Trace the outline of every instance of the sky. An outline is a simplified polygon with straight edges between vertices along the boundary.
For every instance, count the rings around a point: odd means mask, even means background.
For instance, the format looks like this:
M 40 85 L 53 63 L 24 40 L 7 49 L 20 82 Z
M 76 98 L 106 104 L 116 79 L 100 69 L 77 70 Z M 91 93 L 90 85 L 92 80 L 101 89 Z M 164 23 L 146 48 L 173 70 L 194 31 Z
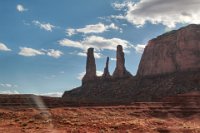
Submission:
M 95 54 L 97 69 L 97 74 L 101 75 L 105 65 L 106 57 L 110 56 L 110 64 L 109 68 L 111 75 L 115 68 L 116 60 L 115 56 L 117 45 L 122 45 L 124 49 L 126 62 L 126 69 L 135 75 L 144 49 L 148 41 L 162 34 L 189 24 L 200 24 L 200 1 L 198 0 L 147 0 L 58 0 L 1 0 L 0 3 L 0 94 L 33 94 L 55 96 L 61 96 L 64 91 L 72 89 L 81 85 L 81 79 L 85 72 L 86 56 L 86 52 L 89 47 L 95 48 Z

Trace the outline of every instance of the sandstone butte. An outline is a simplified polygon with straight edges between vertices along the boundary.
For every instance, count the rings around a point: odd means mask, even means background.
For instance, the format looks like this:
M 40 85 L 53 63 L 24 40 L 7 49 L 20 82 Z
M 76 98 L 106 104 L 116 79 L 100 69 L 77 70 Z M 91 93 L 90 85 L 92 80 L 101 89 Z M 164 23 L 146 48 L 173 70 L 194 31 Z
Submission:
M 189 25 L 189 26 L 179 29 L 180 30 L 170 32 L 149 41 L 149 42 L 144 51 L 139 67 L 138 72 L 137 74 L 142 76 L 151 75 L 156 75 L 170 73 L 184 71 L 196 70 L 200 68 L 200 25 Z
M 146 101 L 155 101 L 165 97 L 188 92 L 200 90 L 200 25 L 193 24 L 177 30 L 171 31 L 149 41 L 147 45 L 144 50 L 138 69 L 137 73 L 134 77 L 126 70 L 125 65 L 125 61 L 123 49 L 121 45 L 117 45 L 116 60 L 116 68 L 111 76 L 108 69 L 109 67 L 109 58 L 107 58 L 103 76 L 96 76 L 96 67 L 95 60 L 93 52 L 93 48 L 88 49 L 86 65 L 86 73 L 82 81 L 83 85 L 70 91 L 66 91 L 63 95 L 62 98 L 68 101 L 80 102 L 104 103 L 111 102 L 109 103 L 116 102 L 116 103 L 123 102 Z

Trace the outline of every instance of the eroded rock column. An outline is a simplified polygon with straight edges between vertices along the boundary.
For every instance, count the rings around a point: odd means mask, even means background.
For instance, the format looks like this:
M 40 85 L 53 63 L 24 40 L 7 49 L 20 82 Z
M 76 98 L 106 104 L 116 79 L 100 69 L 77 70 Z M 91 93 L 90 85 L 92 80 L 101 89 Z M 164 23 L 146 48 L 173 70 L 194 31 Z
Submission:
M 126 70 L 125 65 L 125 60 L 124 56 L 123 47 L 120 45 L 118 45 L 117 48 L 116 59 L 117 59 L 116 63 L 116 67 L 114 72 L 113 75 L 114 78 L 120 78 L 127 77 L 131 77 L 132 75 Z
M 86 67 L 86 73 L 83 78 L 82 81 L 82 83 L 84 83 L 88 81 L 90 81 L 96 79 L 97 75 L 96 77 L 96 65 L 94 55 L 94 48 L 89 48 L 87 52 L 87 56 Z
M 105 69 L 104 67 L 104 72 L 102 76 L 105 80 L 105 78 L 110 78 L 111 77 L 109 71 L 109 57 L 107 57 L 106 64 Z

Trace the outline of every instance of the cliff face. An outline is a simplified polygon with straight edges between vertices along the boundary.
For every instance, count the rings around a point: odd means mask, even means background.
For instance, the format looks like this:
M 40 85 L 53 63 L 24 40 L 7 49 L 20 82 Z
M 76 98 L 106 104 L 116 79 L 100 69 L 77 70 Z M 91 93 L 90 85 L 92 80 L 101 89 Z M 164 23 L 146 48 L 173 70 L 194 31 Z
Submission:
M 188 26 L 175 31 L 172 31 L 156 38 L 157 39 L 150 40 L 144 51 L 139 67 L 138 72 L 137 74 L 141 76 L 153 75 L 157 75 L 169 73 L 185 71 L 192 70 L 196 70 L 200 68 L 200 25 L 190 25 Z

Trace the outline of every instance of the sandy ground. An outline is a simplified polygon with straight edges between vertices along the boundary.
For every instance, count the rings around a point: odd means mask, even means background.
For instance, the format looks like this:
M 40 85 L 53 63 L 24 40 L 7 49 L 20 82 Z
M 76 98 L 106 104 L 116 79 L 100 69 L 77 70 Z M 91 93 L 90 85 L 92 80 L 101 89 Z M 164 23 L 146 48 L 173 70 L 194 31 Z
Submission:
M 160 117 L 154 117 L 147 113 L 142 110 L 138 110 L 133 107 L 129 106 L 110 106 L 108 107 L 67 107 L 63 108 L 43 109 L 35 109 L 31 108 L 21 109 L 0 109 L 0 133 L 63 133 L 107 133 L 111 132 L 116 133 L 162 133 L 182 133 L 200 133 L 200 115 L 195 114 L 191 116 L 182 118 L 171 115 L 167 115 L 167 117 L 158 116 Z

